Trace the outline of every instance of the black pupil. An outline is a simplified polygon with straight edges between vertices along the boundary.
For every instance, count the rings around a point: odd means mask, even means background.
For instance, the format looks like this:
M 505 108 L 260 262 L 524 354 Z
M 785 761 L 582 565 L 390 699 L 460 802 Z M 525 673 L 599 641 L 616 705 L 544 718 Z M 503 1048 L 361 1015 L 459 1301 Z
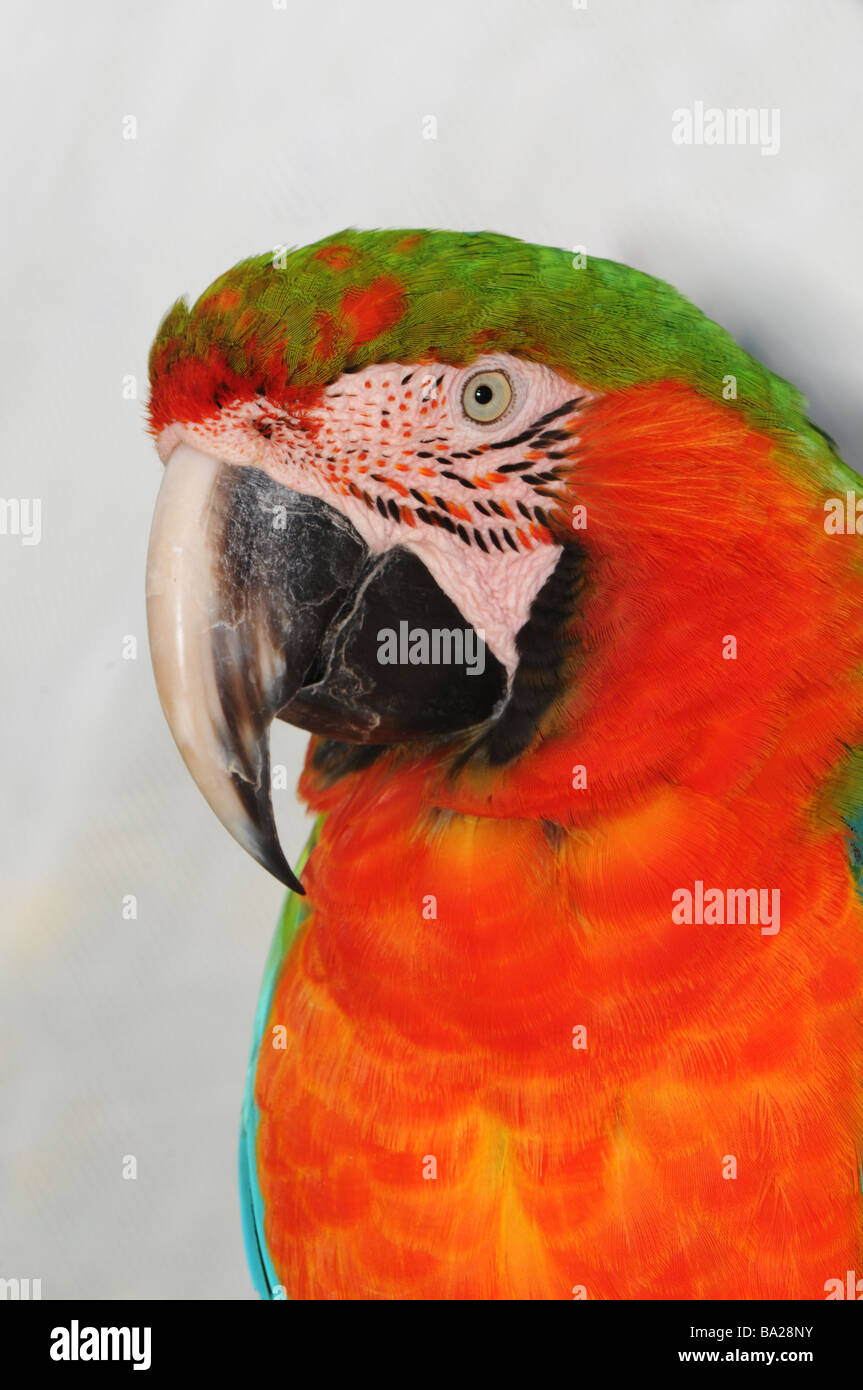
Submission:
M 475 388 L 474 395 L 475 402 L 480 405 L 486 405 L 490 403 L 493 398 L 494 393 L 492 387 L 486 383 L 482 383 Z

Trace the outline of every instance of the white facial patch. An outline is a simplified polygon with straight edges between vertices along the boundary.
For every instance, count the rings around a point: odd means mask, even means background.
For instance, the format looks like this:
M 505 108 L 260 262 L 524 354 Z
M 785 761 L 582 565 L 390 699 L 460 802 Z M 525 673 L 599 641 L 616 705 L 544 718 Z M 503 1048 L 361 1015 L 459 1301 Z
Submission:
M 463 368 L 435 362 L 406 364 L 386 363 L 344 374 L 296 413 L 262 397 L 228 406 L 202 425 L 171 425 L 158 440 L 163 457 L 182 440 L 234 464 L 259 467 L 285 487 L 322 499 L 346 516 L 374 554 L 400 545 L 414 553 L 512 678 L 517 665 L 517 635 L 562 552 L 545 523 L 560 490 L 560 479 L 571 466 L 578 449 L 578 412 L 592 394 L 546 367 L 504 354 L 487 354 Z M 504 372 L 512 392 L 506 412 L 492 424 L 479 423 L 467 416 L 463 402 L 466 388 L 478 372 Z

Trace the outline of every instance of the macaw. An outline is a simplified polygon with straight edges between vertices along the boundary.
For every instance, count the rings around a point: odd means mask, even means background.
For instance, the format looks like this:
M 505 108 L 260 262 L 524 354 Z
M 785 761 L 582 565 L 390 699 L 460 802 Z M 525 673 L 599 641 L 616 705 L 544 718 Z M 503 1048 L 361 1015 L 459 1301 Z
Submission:
M 239 1150 L 249 1267 L 262 1297 L 300 1299 L 823 1299 L 850 1271 L 863 1276 L 861 1205 L 863 908 L 858 891 L 863 837 L 863 573 L 854 475 L 793 386 L 765 368 L 672 287 L 630 267 L 488 233 L 350 229 L 307 248 L 254 257 L 226 272 L 190 307 L 180 299 L 159 327 L 150 355 L 150 426 L 165 466 L 148 556 L 148 617 L 155 676 L 166 717 L 193 778 L 230 833 L 290 890 L 268 962 L 256 1022 Z M 268 730 L 277 716 L 313 734 L 299 788 L 317 821 L 297 877 L 280 848 L 271 802 Z

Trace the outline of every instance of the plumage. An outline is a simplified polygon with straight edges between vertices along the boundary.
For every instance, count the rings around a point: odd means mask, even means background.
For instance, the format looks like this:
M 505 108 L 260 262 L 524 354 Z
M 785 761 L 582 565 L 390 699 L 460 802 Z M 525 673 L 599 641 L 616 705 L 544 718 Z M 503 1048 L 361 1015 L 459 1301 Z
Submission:
M 152 347 L 153 431 L 277 471 L 236 441 L 256 397 L 280 408 L 310 451 L 305 468 L 330 479 L 326 495 L 379 515 L 394 546 L 453 545 L 434 573 L 465 610 L 492 554 L 514 567 L 556 553 L 516 634 L 505 700 L 485 721 L 441 735 L 364 744 L 319 732 L 312 739 L 299 792 L 319 819 L 302 876 L 306 899 L 289 899 L 268 966 L 257 1020 L 240 1152 L 248 1249 L 258 1291 L 302 1298 L 821 1298 L 828 1280 L 863 1266 L 861 1207 L 863 913 L 858 888 L 863 848 L 863 571 L 859 538 L 825 529 L 825 503 L 857 482 L 792 386 L 771 374 L 671 288 L 631 269 L 487 234 L 347 232 L 289 256 L 278 271 L 262 256 L 220 278 L 192 310 L 175 305 Z M 431 363 L 461 368 L 491 352 L 549 369 L 561 395 L 492 440 L 464 441 L 450 411 L 420 460 L 412 424 L 393 445 L 372 402 L 413 421 L 412 387 Z M 702 889 L 778 892 L 779 919 L 681 923 L 672 913 L 676 893 Z M 382 451 L 361 463 L 356 417 Z M 350 406 L 327 396 L 355 380 Z M 386 520 L 361 497 L 390 500 Z

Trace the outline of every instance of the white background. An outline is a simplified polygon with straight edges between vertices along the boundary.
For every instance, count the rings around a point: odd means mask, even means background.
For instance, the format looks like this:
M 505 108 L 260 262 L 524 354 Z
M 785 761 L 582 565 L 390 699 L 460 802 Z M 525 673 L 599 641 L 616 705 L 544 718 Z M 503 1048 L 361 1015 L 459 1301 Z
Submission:
M 282 892 L 223 832 L 185 772 L 158 707 L 146 647 L 143 576 L 149 521 L 161 471 L 143 425 L 147 350 L 160 317 L 180 292 L 195 295 L 236 260 L 281 244 L 301 245 L 349 225 L 490 229 L 626 261 L 672 282 L 810 398 L 815 420 L 837 437 L 850 464 L 861 466 L 861 6 L 851 0 L 590 0 L 583 11 L 567 0 L 365 0 L 345 3 L 202 0 L 40 2 L 6 7 L 0 31 L 3 170 L 1 497 L 41 498 L 44 530 L 38 547 L 0 535 L 0 913 L 0 1141 L 0 1277 L 41 1278 L 43 1296 L 249 1297 L 234 1178 L 237 1120 L 257 989 Z M 695 103 L 780 108 L 781 152 L 772 158 L 751 147 L 679 147 L 671 142 L 672 111 Z M 279 816 L 288 855 L 301 849 L 306 824 L 291 792 L 280 793 Z M 281 729 L 274 754 L 296 780 L 306 736 Z M 122 920 L 123 895 L 138 896 L 138 920 Z M 122 399 L 124 375 L 137 376 L 139 400 Z M 138 1158 L 138 1180 L 121 1179 L 125 1154 Z M 122 659 L 124 636 L 138 636 L 138 660 Z M 137 140 L 123 140 L 124 116 L 137 117 Z M 425 116 L 437 117 L 438 139 L 423 139 Z

